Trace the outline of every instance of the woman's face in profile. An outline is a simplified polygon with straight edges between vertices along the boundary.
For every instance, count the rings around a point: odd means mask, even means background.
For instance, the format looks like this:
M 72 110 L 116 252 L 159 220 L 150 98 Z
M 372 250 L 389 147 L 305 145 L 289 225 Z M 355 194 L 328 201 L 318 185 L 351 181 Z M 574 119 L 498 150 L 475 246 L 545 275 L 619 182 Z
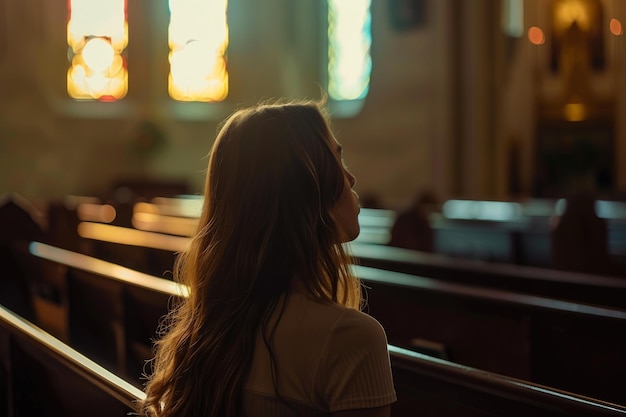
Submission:
M 355 177 L 343 165 L 344 181 L 344 188 L 339 198 L 330 212 L 332 217 L 345 234 L 346 241 L 352 241 L 360 234 L 360 226 L 358 220 L 358 216 L 360 211 L 358 194 L 352 188 L 356 182 Z M 342 148 L 335 138 L 331 136 L 330 140 L 332 149 L 336 152 L 338 158 L 343 164 L 342 153 Z

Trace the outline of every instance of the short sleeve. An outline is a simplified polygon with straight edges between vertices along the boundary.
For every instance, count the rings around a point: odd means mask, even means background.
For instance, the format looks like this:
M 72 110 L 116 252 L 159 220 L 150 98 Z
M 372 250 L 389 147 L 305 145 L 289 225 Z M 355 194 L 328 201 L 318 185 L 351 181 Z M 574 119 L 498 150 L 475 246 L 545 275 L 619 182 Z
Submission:
M 396 401 L 396 394 L 394 389 L 386 336 L 383 328 L 374 318 L 355 310 L 346 310 L 336 322 L 328 336 L 323 354 L 317 367 L 314 386 L 317 392 L 318 401 L 328 406 L 327 412 L 332 412 L 351 409 L 372 408 L 387 405 Z

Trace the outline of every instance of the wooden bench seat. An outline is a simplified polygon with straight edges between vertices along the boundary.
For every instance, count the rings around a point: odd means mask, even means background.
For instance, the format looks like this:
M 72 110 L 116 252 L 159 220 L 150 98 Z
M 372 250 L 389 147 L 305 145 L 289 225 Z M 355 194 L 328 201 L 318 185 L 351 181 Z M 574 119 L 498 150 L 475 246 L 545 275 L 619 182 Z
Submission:
M 349 244 L 350 249 L 361 265 L 471 285 L 517 291 L 525 293 L 611 307 L 626 308 L 626 280 L 618 277 L 612 277 L 498 263 L 492 263 L 452 258 L 445 256 L 380 245 L 363 244 L 357 241 Z M 93 241 L 93 249 L 89 254 L 135 269 L 159 276 L 166 276 L 167 271 L 171 271 L 177 251 L 182 250 L 188 242 L 188 238 L 108 225 L 85 222 L 81 224 L 81 234 L 87 239 Z

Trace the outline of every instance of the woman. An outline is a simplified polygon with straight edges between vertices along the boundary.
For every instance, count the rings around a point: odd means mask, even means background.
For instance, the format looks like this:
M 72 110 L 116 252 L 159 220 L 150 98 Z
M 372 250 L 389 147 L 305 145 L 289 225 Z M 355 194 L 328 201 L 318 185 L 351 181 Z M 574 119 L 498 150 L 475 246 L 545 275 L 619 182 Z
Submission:
M 332 134 L 326 116 L 318 102 L 261 105 L 236 112 L 225 121 L 211 150 L 205 188 L 205 201 L 198 231 L 187 250 L 179 255 L 175 278 L 190 287 L 190 295 L 170 313 L 167 330 L 157 343 L 152 375 L 145 389 L 147 398 L 139 406 L 139 414 L 147 416 L 192 416 L 215 417 L 246 416 L 388 416 L 395 398 L 385 334 L 379 323 L 359 310 L 361 299 L 360 283 L 350 272 L 351 261 L 342 244 L 355 238 L 359 234 L 357 194 L 352 190 L 356 180 L 342 164 L 341 147 Z

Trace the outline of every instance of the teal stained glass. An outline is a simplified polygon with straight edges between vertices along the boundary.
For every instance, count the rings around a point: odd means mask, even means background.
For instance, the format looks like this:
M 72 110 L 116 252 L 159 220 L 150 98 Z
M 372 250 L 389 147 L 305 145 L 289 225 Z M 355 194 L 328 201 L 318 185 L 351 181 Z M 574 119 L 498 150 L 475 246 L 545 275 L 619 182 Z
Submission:
M 372 65 L 371 56 L 371 14 L 370 10 L 371 0 L 328 0 L 328 36 L 329 40 L 328 55 L 328 93 L 331 100 L 356 100 L 365 98 L 368 92 Z

